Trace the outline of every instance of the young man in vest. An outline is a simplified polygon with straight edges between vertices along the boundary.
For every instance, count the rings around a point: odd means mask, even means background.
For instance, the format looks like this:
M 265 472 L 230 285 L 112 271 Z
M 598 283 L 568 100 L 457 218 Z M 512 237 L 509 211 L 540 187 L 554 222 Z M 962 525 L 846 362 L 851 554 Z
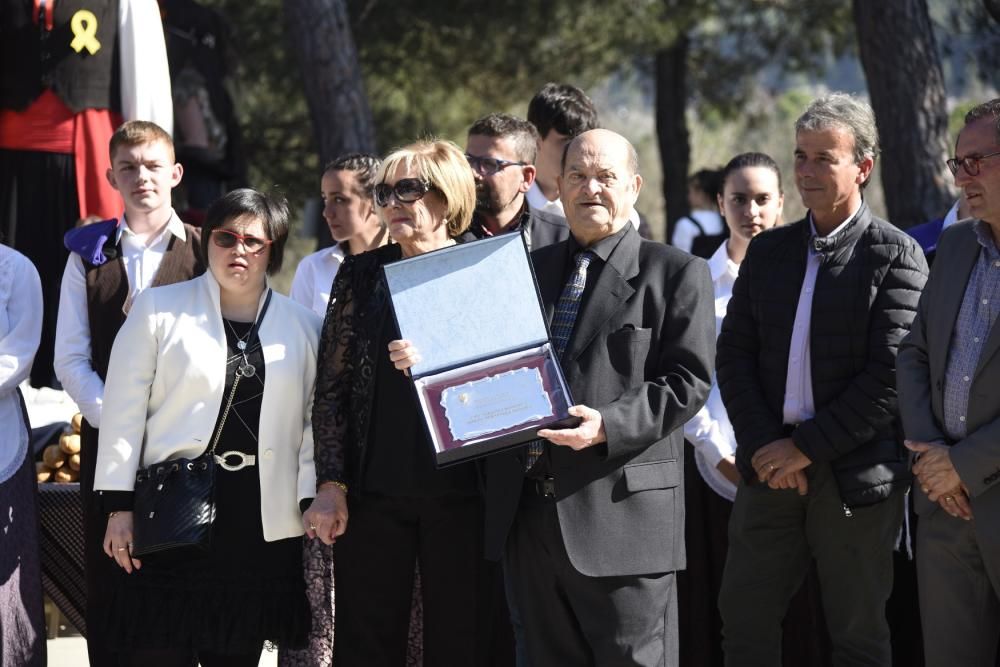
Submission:
M 121 217 L 83 226 L 66 233 L 65 244 L 70 253 L 62 279 L 55 350 L 55 371 L 60 382 L 80 408 L 84 418 L 81 435 L 81 489 L 84 511 L 88 646 L 91 664 L 115 664 L 101 626 L 103 606 L 116 565 L 103 554 L 102 544 L 107 518 L 100 497 L 93 494 L 93 479 L 104 386 L 112 345 L 136 294 L 150 287 L 188 280 L 204 271 L 198 230 L 181 222 L 171 206 L 171 190 L 179 184 L 184 170 L 175 160 L 173 143 L 169 134 L 153 122 L 130 121 L 117 128 L 110 141 L 111 168 L 107 171 L 107 180 L 122 196 L 125 211 Z

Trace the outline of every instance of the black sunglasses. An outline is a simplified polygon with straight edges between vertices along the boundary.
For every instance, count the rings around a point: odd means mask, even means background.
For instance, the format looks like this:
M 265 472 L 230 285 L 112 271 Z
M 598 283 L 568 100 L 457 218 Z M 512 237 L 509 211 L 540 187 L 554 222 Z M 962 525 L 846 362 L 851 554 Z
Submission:
M 413 203 L 423 198 L 430 191 L 438 189 L 425 180 L 417 178 L 405 178 L 398 181 L 393 185 L 384 182 L 376 185 L 373 192 L 375 201 L 378 206 L 384 207 L 389 204 L 390 198 L 394 195 L 397 201 L 403 203 Z
M 980 172 L 980 162 L 985 159 L 1000 155 L 999 151 L 981 156 L 970 156 L 962 158 L 952 158 L 945 161 L 953 175 L 957 175 L 960 164 L 968 176 L 977 176 Z
M 482 176 L 490 176 L 510 166 L 525 166 L 527 163 L 520 161 L 511 161 L 500 159 L 474 156 L 466 153 L 465 156 L 472 170 Z

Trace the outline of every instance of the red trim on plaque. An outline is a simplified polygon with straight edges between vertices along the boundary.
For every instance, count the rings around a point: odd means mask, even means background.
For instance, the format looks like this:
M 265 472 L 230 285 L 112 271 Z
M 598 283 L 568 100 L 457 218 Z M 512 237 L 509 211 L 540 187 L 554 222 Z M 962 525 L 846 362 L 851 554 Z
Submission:
M 563 390 L 554 379 L 555 370 L 547 367 L 553 362 L 547 355 L 540 354 L 533 357 L 516 359 L 487 369 L 438 382 L 427 381 L 422 388 L 428 407 L 432 414 L 433 428 L 444 451 L 462 447 L 476 441 L 494 438 L 513 433 L 541 427 L 545 424 L 558 420 L 560 414 L 564 414 L 569 406 L 566 402 Z M 455 440 L 451 434 L 444 408 L 441 404 L 441 395 L 448 388 L 520 368 L 537 369 L 542 376 L 543 387 L 552 402 L 552 416 L 537 420 L 522 423 L 500 431 L 467 440 Z M 533 435 L 526 439 L 533 439 Z

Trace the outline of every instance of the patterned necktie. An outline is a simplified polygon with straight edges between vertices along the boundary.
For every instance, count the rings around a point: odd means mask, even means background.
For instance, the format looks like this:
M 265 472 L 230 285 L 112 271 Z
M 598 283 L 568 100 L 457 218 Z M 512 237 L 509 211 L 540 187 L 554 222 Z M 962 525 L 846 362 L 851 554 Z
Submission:
M 589 251 L 582 251 L 575 256 L 575 268 L 564 288 L 555 309 L 551 327 L 552 340 L 556 357 L 561 359 L 565 351 L 570 338 L 579 309 L 586 283 L 587 269 L 593 258 L 593 253 Z M 529 470 L 537 461 L 544 449 L 545 441 L 540 439 L 529 442 L 525 470 Z

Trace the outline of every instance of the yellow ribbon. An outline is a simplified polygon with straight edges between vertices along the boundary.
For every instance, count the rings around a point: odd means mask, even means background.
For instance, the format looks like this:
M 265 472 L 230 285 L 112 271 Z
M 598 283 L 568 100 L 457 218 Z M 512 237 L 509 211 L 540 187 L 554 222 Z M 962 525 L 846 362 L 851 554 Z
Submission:
M 69 46 L 79 54 L 85 47 L 91 55 L 95 55 L 102 46 L 95 36 L 99 25 L 96 17 L 90 10 L 82 9 L 76 12 L 72 17 L 70 25 L 74 38 Z

